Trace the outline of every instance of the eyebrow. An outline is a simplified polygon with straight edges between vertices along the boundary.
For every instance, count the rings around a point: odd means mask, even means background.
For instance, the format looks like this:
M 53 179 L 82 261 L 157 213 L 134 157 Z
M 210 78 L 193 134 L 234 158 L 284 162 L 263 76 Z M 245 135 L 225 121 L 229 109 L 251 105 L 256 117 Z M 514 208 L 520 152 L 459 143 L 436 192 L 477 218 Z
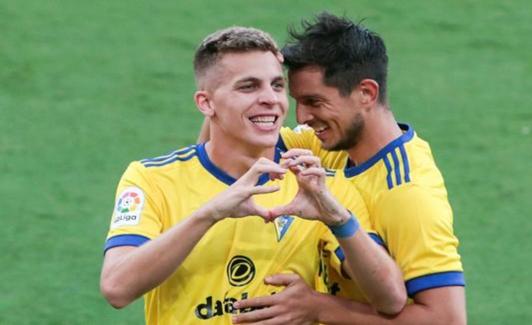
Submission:
M 306 94 L 301 96 L 300 97 L 299 95 L 298 100 L 322 100 L 325 98 L 321 96 L 316 94 Z M 295 98 L 291 92 L 289 95 L 294 98 Z
M 235 84 L 250 82 L 261 82 L 261 79 L 255 77 L 251 77 L 251 76 L 249 77 L 245 77 L 236 81 Z M 281 80 L 285 81 L 284 80 L 284 76 L 280 75 L 275 77 L 271 80 L 273 82 Z
M 235 82 L 235 84 L 240 83 L 253 82 L 257 82 L 261 81 L 257 78 L 255 77 L 245 77 L 241 79 L 240 79 Z

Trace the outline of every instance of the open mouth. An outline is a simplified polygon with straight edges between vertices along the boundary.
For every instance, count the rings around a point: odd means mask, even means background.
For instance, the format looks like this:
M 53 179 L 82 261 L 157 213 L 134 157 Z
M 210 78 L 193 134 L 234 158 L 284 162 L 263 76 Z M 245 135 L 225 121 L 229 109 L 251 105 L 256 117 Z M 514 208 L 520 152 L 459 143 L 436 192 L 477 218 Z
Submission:
M 329 129 L 330 128 L 326 125 L 321 125 L 315 126 L 313 125 L 312 127 L 315 132 L 316 135 L 319 136 L 321 135 Z
M 279 117 L 276 115 L 256 115 L 249 118 L 249 120 L 254 124 L 262 128 L 270 128 L 275 126 L 277 121 Z

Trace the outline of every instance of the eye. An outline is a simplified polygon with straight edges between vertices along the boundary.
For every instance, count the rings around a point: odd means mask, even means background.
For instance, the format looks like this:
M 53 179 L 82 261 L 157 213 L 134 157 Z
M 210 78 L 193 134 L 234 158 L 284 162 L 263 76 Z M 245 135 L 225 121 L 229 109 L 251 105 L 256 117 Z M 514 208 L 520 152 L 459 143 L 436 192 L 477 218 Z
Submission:
M 247 84 L 243 84 L 237 87 L 237 89 L 241 91 L 248 92 L 255 90 L 257 87 L 257 85 L 253 83 L 249 83 Z
M 320 107 L 322 103 L 321 102 L 320 100 L 313 98 L 308 98 L 302 101 L 302 103 L 306 106 L 307 106 L 311 107 L 316 108 Z
M 277 91 L 281 91 L 285 89 L 285 85 L 284 81 L 277 81 L 272 84 L 272 88 Z

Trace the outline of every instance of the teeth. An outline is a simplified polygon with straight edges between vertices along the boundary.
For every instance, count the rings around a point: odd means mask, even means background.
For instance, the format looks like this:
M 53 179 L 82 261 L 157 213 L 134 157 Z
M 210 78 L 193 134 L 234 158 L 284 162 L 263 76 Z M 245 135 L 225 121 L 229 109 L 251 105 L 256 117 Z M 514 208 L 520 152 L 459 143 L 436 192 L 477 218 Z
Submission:
M 253 122 L 255 122 L 271 123 L 275 122 L 276 117 L 274 116 L 256 116 L 249 119 Z
M 268 116 L 255 116 L 250 118 L 250 121 L 256 124 L 267 126 L 273 126 L 277 118 L 278 117 L 270 115 Z
M 327 126 L 321 126 L 319 127 L 314 127 L 314 129 L 316 133 L 320 133 L 327 129 Z

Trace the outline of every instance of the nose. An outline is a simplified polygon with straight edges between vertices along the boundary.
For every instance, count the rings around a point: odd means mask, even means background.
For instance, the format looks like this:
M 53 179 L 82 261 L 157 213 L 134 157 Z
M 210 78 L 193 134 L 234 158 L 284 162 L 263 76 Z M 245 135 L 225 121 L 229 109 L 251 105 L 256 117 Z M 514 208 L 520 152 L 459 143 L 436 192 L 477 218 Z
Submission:
M 296 119 L 299 125 L 300 124 L 308 124 L 313 118 L 312 114 L 311 114 L 306 106 L 299 103 L 296 103 Z
M 284 95 L 283 94 L 274 90 L 272 87 L 264 87 L 264 88 L 260 95 L 259 100 L 260 104 L 265 104 L 269 106 L 276 104 L 280 101 L 280 96 Z

